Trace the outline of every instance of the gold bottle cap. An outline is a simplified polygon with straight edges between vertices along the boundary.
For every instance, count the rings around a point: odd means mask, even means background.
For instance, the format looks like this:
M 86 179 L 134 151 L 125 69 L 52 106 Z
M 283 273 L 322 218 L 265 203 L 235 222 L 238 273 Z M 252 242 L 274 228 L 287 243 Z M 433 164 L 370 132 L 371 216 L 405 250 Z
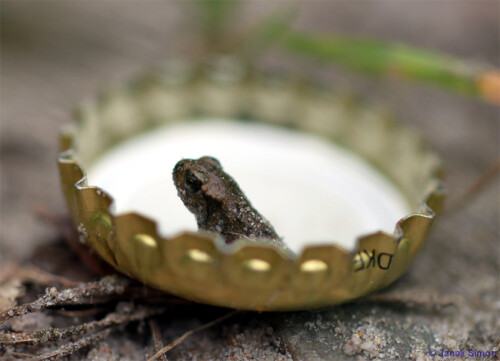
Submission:
M 440 164 L 436 157 L 423 147 L 420 136 L 404 128 L 379 111 L 358 106 L 351 100 L 337 96 L 327 90 L 307 85 L 297 81 L 272 78 L 252 73 L 237 64 L 222 62 L 207 70 L 177 64 L 102 93 L 98 100 L 83 104 L 76 113 L 77 124 L 63 128 L 60 136 L 61 152 L 58 160 L 63 191 L 74 223 L 84 242 L 118 270 L 151 286 L 188 299 L 214 305 L 251 310 L 293 310 L 320 307 L 345 302 L 367 294 L 390 284 L 405 272 L 418 252 L 434 219 L 440 211 L 445 195 L 440 178 Z M 291 255 L 261 242 L 227 245 L 217 236 L 195 232 L 184 232 L 172 237 L 161 236 L 156 221 L 135 212 L 115 214 L 113 198 L 102 189 L 89 185 L 83 166 L 90 168 L 105 153 L 118 144 L 146 131 L 201 116 L 206 118 L 245 119 L 246 123 L 269 124 L 319 136 L 358 154 L 387 177 L 403 193 L 412 211 L 396 223 L 394 232 L 378 231 L 358 237 L 354 249 L 349 250 L 332 243 L 304 247 L 299 255 Z

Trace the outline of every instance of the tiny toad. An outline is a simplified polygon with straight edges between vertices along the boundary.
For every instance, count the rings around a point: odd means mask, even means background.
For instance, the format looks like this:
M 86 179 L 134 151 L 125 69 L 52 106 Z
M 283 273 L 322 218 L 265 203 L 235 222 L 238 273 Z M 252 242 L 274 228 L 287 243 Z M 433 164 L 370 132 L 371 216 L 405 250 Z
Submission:
M 219 161 L 212 157 L 205 156 L 196 160 L 184 159 L 177 163 L 173 171 L 173 179 L 179 195 L 184 204 L 195 216 L 199 229 L 217 233 L 223 237 L 226 243 L 231 243 L 239 238 L 264 238 L 282 242 L 270 223 L 255 210 L 231 176 L 224 172 Z

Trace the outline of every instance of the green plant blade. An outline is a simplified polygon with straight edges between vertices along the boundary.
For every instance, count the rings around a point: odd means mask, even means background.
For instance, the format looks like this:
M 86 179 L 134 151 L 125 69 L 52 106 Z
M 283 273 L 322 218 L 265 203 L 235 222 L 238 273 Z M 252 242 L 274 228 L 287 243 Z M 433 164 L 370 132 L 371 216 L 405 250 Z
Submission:
M 437 86 L 449 91 L 482 99 L 500 105 L 500 70 L 468 62 L 444 55 L 401 44 L 359 38 L 328 36 L 322 36 L 294 31 L 288 33 L 281 43 L 285 50 L 342 66 L 352 70 L 376 76 L 393 77 L 399 79 L 417 81 L 427 84 Z
M 201 31 L 209 45 L 213 45 L 221 39 L 226 31 L 229 23 L 231 19 L 231 15 L 235 13 L 241 2 L 240 0 L 194 0 L 189 3 L 197 5 L 200 15 L 200 27 Z
M 239 41 L 236 47 L 236 52 L 241 54 L 245 59 L 254 59 L 262 53 L 267 48 L 271 46 L 288 34 L 291 28 L 292 23 L 298 13 L 298 9 L 294 8 L 280 8 L 252 26 Z

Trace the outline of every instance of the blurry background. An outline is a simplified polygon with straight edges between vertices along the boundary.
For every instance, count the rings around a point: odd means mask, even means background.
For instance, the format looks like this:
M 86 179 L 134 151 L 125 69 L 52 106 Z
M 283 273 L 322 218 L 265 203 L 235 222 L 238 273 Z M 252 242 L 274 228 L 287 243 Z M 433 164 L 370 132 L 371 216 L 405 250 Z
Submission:
M 19 2 L 1 1 L 1 88 L 0 179 L 1 189 L 0 218 L 1 262 L 28 260 L 35 245 L 53 240 L 56 232 L 37 220 L 31 208 L 38 203 L 60 214 L 64 211 L 56 165 L 58 128 L 71 119 L 71 110 L 75 104 L 111 83 L 123 80 L 171 57 L 184 57 L 197 53 L 197 9 L 192 2 L 128 1 L 70 1 Z M 218 359 L 244 351 L 254 359 L 288 357 L 298 360 L 311 359 L 350 358 L 345 347 L 353 334 L 360 330 L 384 339 L 385 359 L 418 357 L 432 347 L 492 349 L 499 346 L 500 313 L 499 294 L 499 178 L 461 208 L 444 214 L 430 235 L 426 246 L 408 274 L 394 287 L 397 291 L 417 289 L 433 290 L 443 294 L 465 297 L 458 310 L 438 314 L 364 303 L 338 307 L 312 313 L 304 312 L 258 316 L 254 321 L 243 319 L 232 326 L 193 337 L 176 351 L 178 356 L 190 358 L 195 350 L 205 350 Z M 500 60 L 500 1 L 397 2 L 393 1 L 353 2 L 340 1 L 262 2 L 245 1 L 234 23 L 243 28 L 279 6 L 299 7 L 299 13 L 293 27 L 323 33 L 355 35 L 402 42 L 497 66 Z M 262 68 L 280 68 L 323 79 L 340 92 L 358 92 L 371 101 L 390 107 L 401 121 L 421 131 L 431 146 L 444 160 L 451 199 L 460 194 L 481 174 L 491 166 L 499 155 L 499 108 L 474 100 L 420 85 L 373 79 L 334 68 L 294 59 L 291 55 L 272 51 L 260 60 Z M 238 347 L 226 340 L 230 331 L 240 336 Z M 192 321 L 179 320 L 169 325 L 180 330 Z M 355 354 L 369 356 L 362 346 Z

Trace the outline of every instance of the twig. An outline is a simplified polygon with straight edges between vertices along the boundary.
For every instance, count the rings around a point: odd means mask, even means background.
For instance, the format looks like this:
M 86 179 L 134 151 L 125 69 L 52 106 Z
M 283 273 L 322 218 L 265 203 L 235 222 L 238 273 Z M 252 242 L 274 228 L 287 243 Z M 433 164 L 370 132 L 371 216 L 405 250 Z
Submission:
M 443 296 L 434 290 L 418 289 L 409 289 L 411 290 L 406 290 L 374 294 L 369 296 L 365 300 L 370 302 L 391 303 L 400 303 L 406 306 L 424 306 L 439 309 L 444 307 L 455 306 L 463 301 L 459 296 Z
M 66 243 L 73 252 L 78 255 L 82 262 L 89 269 L 98 275 L 103 276 L 115 273 L 113 268 L 90 252 L 89 253 L 89 248 L 80 243 L 78 236 L 68 217 L 57 216 L 54 212 L 52 212 L 42 205 L 35 205 L 33 208 L 35 213 L 40 217 L 48 224 L 52 226 L 56 231 L 66 242 Z
M 13 357 L 19 358 L 30 359 L 30 360 L 35 356 L 28 354 L 16 352 L 10 352 L 10 355 L 15 356 Z
M 110 313 L 102 320 L 89 322 L 66 328 L 56 328 L 44 329 L 31 333 L 16 333 L 0 334 L 0 344 L 16 344 L 25 343 L 36 344 L 54 341 L 74 336 L 80 336 L 98 328 L 103 328 L 144 319 L 153 315 L 162 313 L 166 310 L 163 308 L 146 308 L 142 307 L 134 311 L 125 313 L 121 312 Z
M 182 342 L 188 337 L 194 333 L 201 331 L 223 321 L 228 318 L 232 317 L 236 314 L 242 312 L 239 310 L 235 310 L 230 312 L 225 315 L 214 320 L 195 329 L 190 330 L 185 333 L 180 337 L 170 344 L 164 347 L 159 351 L 155 355 L 148 359 L 148 361 L 152 361 L 158 358 L 162 355 L 169 351 Z
M 158 324 L 157 323 L 154 319 L 150 319 L 149 322 L 149 327 L 150 325 L 153 340 L 153 344 L 155 352 L 157 353 L 164 347 L 163 343 L 161 339 L 161 335 Z M 166 355 L 164 354 L 160 355 L 158 359 L 161 361 L 168 361 Z
M 109 306 L 111 307 L 94 307 L 86 309 L 78 310 L 51 309 L 47 310 L 48 313 L 61 315 L 67 317 L 72 317 L 81 318 L 86 317 L 93 316 L 105 311 L 109 311 L 109 309 L 113 307 Z
M 75 238 L 73 229 L 66 220 L 59 216 L 58 216 L 43 205 L 39 204 L 35 204 L 33 207 L 33 210 L 37 216 L 38 216 L 45 222 L 53 227 L 61 237 L 67 240 L 71 240 Z
M 0 312 L 4 310 L 9 309 L 17 305 L 17 299 L 25 295 L 26 291 L 26 287 L 22 283 L 21 281 L 16 279 L 13 277 L 0 284 Z
M 78 282 L 70 280 L 66 278 L 59 276 L 46 272 L 39 268 L 32 265 L 25 265 L 21 266 L 16 264 L 10 263 L 3 267 L 0 273 L 2 276 L 0 283 L 3 283 L 14 277 L 18 280 L 24 283 L 37 283 L 41 285 L 47 285 L 57 283 L 65 287 L 74 287 L 78 285 Z
M 184 305 L 190 305 L 195 304 L 195 302 L 167 294 L 160 294 L 159 291 L 153 290 L 152 294 L 145 294 L 137 288 L 132 288 L 127 289 L 124 295 L 129 299 L 133 299 L 141 302 L 147 304 L 167 304 L 172 306 L 177 305 L 183 306 Z M 152 291 L 149 288 L 148 291 Z
M 500 171 L 500 158 L 499 158 L 483 173 L 461 194 L 452 200 L 448 203 L 447 212 L 448 213 L 455 211 L 465 204 L 467 200 L 476 195 L 483 189 L 492 181 L 493 181 Z
M 54 306 L 65 304 L 80 304 L 82 297 L 116 294 L 120 294 L 124 292 L 129 283 L 127 279 L 114 276 L 107 276 L 95 282 L 84 284 L 78 287 L 66 289 L 59 291 L 54 287 L 46 290 L 46 294 L 40 297 L 35 301 L 18 306 L 5 311 L 0 314 L 0 324 L 15 317 L 42 310 Z
M 113 328 L 109 328 L 102 331 L 89 335 L 82 337 L 78 341 L 66 344 L 60 347 L 55 350 L 45 354 L 31 358 L 25 359 L 31 361 L 55 361 L 59 360 L 64 357 L 68 356 L 81 349 L 89 346 L 93 344 L 101 341 L 108 336 L 112 329 Z

